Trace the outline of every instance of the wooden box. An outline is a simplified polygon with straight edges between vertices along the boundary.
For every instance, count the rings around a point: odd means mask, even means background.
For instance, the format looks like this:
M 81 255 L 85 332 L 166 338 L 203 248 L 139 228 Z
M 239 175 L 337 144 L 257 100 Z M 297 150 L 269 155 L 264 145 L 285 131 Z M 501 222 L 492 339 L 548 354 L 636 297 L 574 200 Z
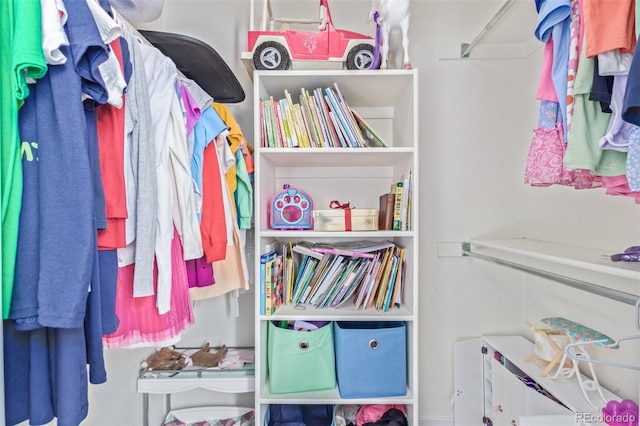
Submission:
M 329 209 L 325 210 L 313 210 L 314 222 L 314 231 L 373 231 L 378 230 L 378 209 Z

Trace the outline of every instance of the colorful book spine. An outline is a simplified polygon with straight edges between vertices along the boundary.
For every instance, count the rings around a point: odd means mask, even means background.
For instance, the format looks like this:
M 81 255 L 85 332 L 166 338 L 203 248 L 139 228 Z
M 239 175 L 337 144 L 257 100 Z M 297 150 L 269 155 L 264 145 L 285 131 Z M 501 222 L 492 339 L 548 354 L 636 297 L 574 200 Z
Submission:
M 268 260 L 265 266 L 265 279 L 264 283 L 265 293 L 265 315 L 272 315 L 272 292 L 273 288 L 272 283 L 272 274 L 273 260 Z
M 265 316 L 266 312 L 266 303 L 267 297 L 266 290 L 267 272 L 266 274 L 267 265 L 275 256 L 275 252 L 271 251 L 260 256 L 260 314 Z
M 393 230 L 399 231 L 402 230 L 402 211 L 404 192 L 404 181 L 400 181 L 396 183 L 395 194 L 395 199 L 394 210 L 393 219 L 394 217 L 393 224 Z

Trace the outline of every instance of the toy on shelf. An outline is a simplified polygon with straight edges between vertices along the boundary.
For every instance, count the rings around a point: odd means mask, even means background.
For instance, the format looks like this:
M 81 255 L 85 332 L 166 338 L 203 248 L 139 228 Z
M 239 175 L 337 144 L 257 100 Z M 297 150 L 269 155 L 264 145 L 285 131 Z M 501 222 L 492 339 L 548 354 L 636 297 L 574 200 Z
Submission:
M 274 18 L 271 6 L 271 0 L 263 0 L 262 17 L 260 28 L 256 30 L 254 26 L 254 0 L 250 2 L 250 28 L 248 32 L 247 51 L 240 54 L 249 72 L 252 67 L 257 70 L 285 70 L 293 68 L 304 69 L 326 68 L 332 65 L 337 69 L 362 70 L 369 69 L 374 60 L 374 39 L 366 35 L 346 30 L 337 29 L 333 26 L 333 22 L 329 7 L 328 0 L 319 0 L 319 19 L 283 18 Z M 289 29 L 292 24 L 300 27 L 316 25 L 315 29 L 310 31 Z M 281 24 L 280 28 L 274 29 L 274 23 Z
M 313 203 L 311 197 L 303 191 L 297 189 L 290 185 L 284 184 L 283 190 L 274 195 L 270 204 L 270 227 L 273 229 L 309 229 L 313 228 L 313 218 L 312 214 L 313 208 Z
M 540 321 L 565 334 L 571 339 L 562 352 L 563 356 L 556 371 L 550 378 L 555 379 L 561 375 L 566 379 L 570 378 L 574 375 L 577 377 L 583 396 L 592 407 L 598 408 L 607 402 L 604 396 L 597 377 L 596 372 L 593 367 L 593 363 L 585 347 L 586 345 L 591 344 L 605 348 L 617 349 L 617 346 L 612 338 L 598 331 L 567 319 L 559 317 L 552 317 L 548 318 L 544 318 Z M 577 348 L 576 353 L 569 358 L 573 360 L 573 366 L 570 368 L 562 368 L 568 357 L 569 348 Z M 580 362 L 586 362 L 591 378 L 585 377 L 581 374 L 579 367 Z M 594 403 L 590 396 L 596 393 L 602 402 L 601 404 Z
M 533 360 L 538 364 L 544 368 L 540 375 L 542 377 L 547 376 L 554 367 L 558 365 L 564 354 L 564 348 L 569 343 L 570 339 L 564 332 L 550 328 L 538 328 L 528 321 L 527 325 L 533 333 L 534 337 L 534 349 L 525 357 L 524 361 L 527 362 Z M 562 367 L 572 367 L 571 360 L 566 360 Z
M 386 69 L 389 65 L 389 57 L 391 33 L 394 29 L 400 29 L 402 37 L 403 59 L 403 69 L 412 69 L 408 52 L 409 44 L 408 34 L 410 17 L 410 0 L 373 0 L 372 8 L 370 17 L 376 25 L 376 44 L 375 55 L 376 61 L 372 64 L 371 69 L 379 68 Z M 376 62 L 381 59 L 380 65 Z

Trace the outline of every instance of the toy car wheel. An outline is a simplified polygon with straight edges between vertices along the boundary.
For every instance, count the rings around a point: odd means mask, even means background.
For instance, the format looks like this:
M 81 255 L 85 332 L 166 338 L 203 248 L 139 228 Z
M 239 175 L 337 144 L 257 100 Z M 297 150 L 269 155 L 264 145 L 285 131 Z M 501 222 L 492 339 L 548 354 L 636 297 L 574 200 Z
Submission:
M 346 68 L 349 70 L 362 70 L 369 69 L 375 58 L 375 54 L 374 47 L 368 44 L 359 44 L 352 48 L 349 53 L 346 60 Z
M 272 41 L 268 41 L 259 45 L 254 51 L 253 60 L 255 69 L 260 70 L 285 70 L 290 68 L 290 58 L 286 49 L 282 44 Z

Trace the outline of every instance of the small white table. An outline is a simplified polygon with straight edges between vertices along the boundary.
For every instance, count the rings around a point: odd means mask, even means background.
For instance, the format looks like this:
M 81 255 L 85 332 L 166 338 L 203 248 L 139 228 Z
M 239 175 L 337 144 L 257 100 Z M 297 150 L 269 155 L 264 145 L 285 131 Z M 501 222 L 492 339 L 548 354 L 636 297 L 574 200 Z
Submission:
M 255 388 L 254 369 L 254 363 L 245 363 L 242 368 L 229 369 L 213 368 L 195 368 L 191 367 L 181 370 L 156 370 L 140 369 L 137 381 L 137 391 L 143 394 L 143 422 L 144 426 L 149 426 L 149 394 L 165 394 L 165 408 L 168 413 L 171 409 L 171 395 L 175 393 L 198 389 L 227 393 L 246 393 L 253 392 Z M 229 348 L 228 357 L 236 351 L 247 350 L 254 350 L 246 348 Z M 180 351 L 193 349 L 191 348 L 175 348 Z

